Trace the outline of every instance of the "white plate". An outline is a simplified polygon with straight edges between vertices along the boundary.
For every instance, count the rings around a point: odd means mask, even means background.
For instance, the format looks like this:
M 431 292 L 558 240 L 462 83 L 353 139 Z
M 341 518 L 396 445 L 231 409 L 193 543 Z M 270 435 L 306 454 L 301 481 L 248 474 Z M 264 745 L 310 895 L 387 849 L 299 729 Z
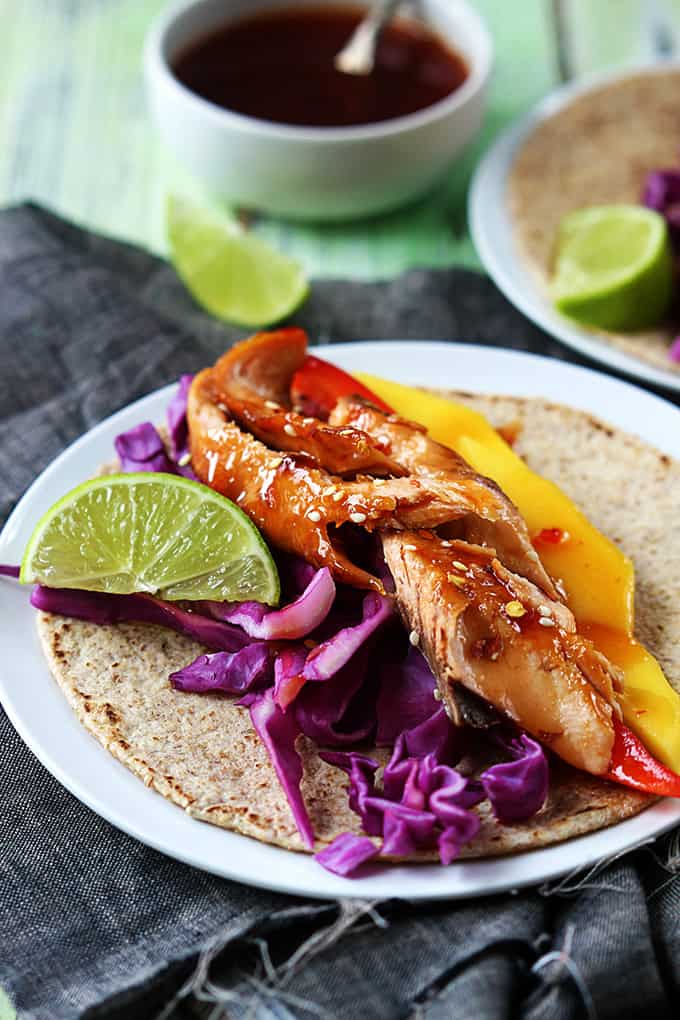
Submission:
M 630 69 L 626 72 L 589 75 L 578 82 L 557 89 L 498 137 L 478 166 L 471 185 L 469 197 L 469 220 L 472 237 L 478 254 L 487 271 L 503 294 L 531 320 L 547 332 L 573 349 L 622 372 L 665 388 L 680 391 L 680 373 L 660 369 L 619 350 L 611 344 L 559 314 L 539 286 L 519 252 L 506 202 L 507 180 L 517 152 L 532 133 L 541 123 L 565 107 L 573 98 L 601 84 L 628 76 L 634 70 L 652 74 L 673 65 L 665 63 L 652 68 Z
M 27 591 L 11 581 L 0 581 L 0 614 L 4 627 L 0 674 L 0 698 L 14 726 L 42 763 L 74 795 L 114 825 L 164 853 L 215 874 L 257 886 L 313 897 L 463 898 L 541 882 L 648 840 L 680 821 L 680 803 L 668 800 L 611 828 L 560 845 L 507 858 L 459 863 L 447 868 L 436 866 L 387 866 L 360 880 L 346 880 L 327 873 L 309 857 L 266 845 L 195 820 L 148 788 L 113 758 L 80 725 L 50 675 L 39 647 Z M 630 385 L 578 367 L 522 353 L 458 344 L 389 342 L 335 345 L 314 350 L 350 371 L 365 370 L 404 382 L 460 388 L 474 392 L 546 397 L 590 411 L 680 457 L 680 412 L 669 404 Z M 0 537 L 0 562 L 17 563 L 35 522 L 59 495 L 93 474 L 99 464 L 111 458 L 115 434 L 143 420 L 161 420 L 174 387 L 167 387 L 140 400 L 98 425 L 64 452 L 39 477 L 17 506 Z

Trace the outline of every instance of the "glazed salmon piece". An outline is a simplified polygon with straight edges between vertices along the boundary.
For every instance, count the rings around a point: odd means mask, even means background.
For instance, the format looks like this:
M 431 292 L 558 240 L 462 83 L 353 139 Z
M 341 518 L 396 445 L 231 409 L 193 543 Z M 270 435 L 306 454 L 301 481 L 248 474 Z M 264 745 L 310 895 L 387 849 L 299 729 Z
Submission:
M 380 444 L 411 475 L 420 479 L 443 499 L 466 500 L 470 506 L 470 512 L 450 530 L 449 535 L 495 548 L 499 558 L 510 570 L 529 579 L 554 599 L 561 597 L 531 543 L 526 523 L 517 509 L 495 482 L 477 473 L 454 451 L 434 441 L 421 426 L 393 415 L 387 416 L 375 407 L 341 397 L 330 417 L 330 423 L 338 426 L 348 424 L 354 425 Z M 447 537 L 447 531 L 440 529 L 441 537 Z
M 545 593 L 530 582 L 509 572 L 488 548 L 412 532 L 383 532 L 381 536 L 385 559 L 395 583 L 395 600 L 413 642 L 419 645 L 431 666 L 446 710 L 454 721 L 459 721 L 454 686 L 461 684 L 536 737 L 568 763 L 595 774 L 605 773 L 610 763 L 614 737 L 612 713 L 620 714 L 616 699 L 621 677 L 586 639 L 576 633 L 572 615 L 562 603 L 546 599 Z
M 319 420 L 298 414 L 290 408 L 289 389 L 291 379 L 306 357 L 308 340 L 303 330 L 291 328 L 257 335 L 231 349 L 217 361 L 212 371 L 216 397 L 243 428 L 272 448 L 307 456 L 313 463 L 341 476 L 363 473 L 379 476 L 402 476 L 408 472 L 387 455 L 380 445 L 354 426 L 334 428 Z
M 381 485 L 375 480 L 364 476 L 350 482 L 311 464 L 307 458 L 271 449 L 238 426 L 217 394 L 212 369 L 206 369 L 195 377 L 189 392 L 187 412 L 192 466 L 199 479 L 235 502 L 248 514 L 270 542 L 284 550 L 298 554 L 317 566 L 328 566 L 339 581 L 359 587 L 383 590 L 382 582 L 375 576 L 353 564 L 345 553 L 341 527 L 353 523 L 371 531 L 384 527 L 431 528 L 450 522 L 467 510 L 463 504 L 452 506 L 415 477 L 387 478 Z

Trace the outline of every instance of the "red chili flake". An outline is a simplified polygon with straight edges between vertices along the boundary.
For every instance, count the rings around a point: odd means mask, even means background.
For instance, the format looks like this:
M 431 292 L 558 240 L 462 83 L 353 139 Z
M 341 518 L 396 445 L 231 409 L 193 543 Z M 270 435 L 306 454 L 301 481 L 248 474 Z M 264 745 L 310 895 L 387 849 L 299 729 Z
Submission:
M 548 528 L 543 529 L 533 537 L 532 541 L 534 545 L 557 545 L 562 544 L 568 541 L 570 536 L 568 532 L 558 527 Z

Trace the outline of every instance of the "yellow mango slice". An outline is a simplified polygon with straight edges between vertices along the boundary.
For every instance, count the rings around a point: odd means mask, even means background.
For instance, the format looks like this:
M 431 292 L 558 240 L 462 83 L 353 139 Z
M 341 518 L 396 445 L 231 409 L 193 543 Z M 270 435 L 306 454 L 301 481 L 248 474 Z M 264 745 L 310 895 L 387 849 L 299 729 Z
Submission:
M 536 541 L 537 550 L 550 574 L 564 584 L 568 603 L 580 628 L 610 660 L 625 672 L 625 692 L 621 702 L 626 722 L 660 760 L 680 773 L 680 697 L 671 687 L 653 656 L 634 639 L 634 569 L 630 560 L 607 538 L 599 532 L 558 486 L 534 473 L 482 415 L 459 403 L 360 372 L 356 377 L 403 417 L 424 425 L 435 440 L 456 450 L 474 469 L 496 481 L 521 512 L 535 541 L 544 532 L 556 529 L 562 540 L 555 543 Z
M 565 585 L 569 605 L 578 621 L 588 621 L 632 633 L 634 574 L 632 563 L 611 541 L 603 536 L 556 485 L 534 473 L 482 415 L 460 404 L 406 386 L 359 373 L 358 378 L 402 416 L 424 425 L 435 440 L 454 449 L 479 472 L 495 480 L 524 516 L 532 537 L 547 529 L 562 529 L 565 540 L 556 545 L 540 544 L 539 553 L 548 571 Z

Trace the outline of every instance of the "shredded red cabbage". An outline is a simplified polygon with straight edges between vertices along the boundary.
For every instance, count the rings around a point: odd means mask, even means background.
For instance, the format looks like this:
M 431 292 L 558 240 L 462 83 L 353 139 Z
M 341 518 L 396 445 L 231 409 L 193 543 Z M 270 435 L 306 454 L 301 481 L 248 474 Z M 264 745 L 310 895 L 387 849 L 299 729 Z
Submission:
M 519 737 L 500 741 L 502 747 L 511 755 L 513 760 L 494 765 L 485 771 L 480 778 L 486 795 L 498 820 L 504 824 L 524 820 L 534 815 L 543 805 L 548 794 L 549 768 L 545 753 L 540 745 L 526 734 L 522 733 Z
M 185 692 L 202 693 L 206 691 L 222 691 L 232 694 L 239 694 L 271 684 L 274 666 L 274 653 L 272 647 L 263 642 L 257 642 L 246 646 L 234 653 L 220 652 L 200 656 L 189 665 L 171 674 L 169 679 L 175 689 Z
M 478 816 L 459 808 L 457 821 L 451 823 L 438 835 L 437 844 L 441 863 L 447 866 L 459 856 L 462 847 L 473 840 L 479 831 L 480 823 Z
M 383 841 L 380 855 L 403 856 L 414 854 L 418 848 L 418 843 L 409 823 L 404 817 L 399 816 L 391 811 L 385 811 L 383 817 Z M 434 830 L 435 820 L 433 816 L 422 826 L 423 813 L 419 812 L 414 816 L 421 819 L 421 837 L 430 842 Z
M 301 674 L 307 654 L 307 650 L 304 645 L 293 645 L 281 650 L 276 658 L 274 677 L 274 700 L 284 712 L 297 696 L 305 681 Z
M 317 571 L 315 567 L 297 555 L 284 553 L 279 550 L 272 550 L 277 566 L 281 582 L 282 590 L 288 599 L 294 600 L 302 594 L 311 582 Z
M 114 444 L 120 463 L 120 471 L 125 472 L 156 472 L 175 473 L 175 467 L 167 455 L 162 439 L 153 424 L 149 422 L 144 422 L 115 437 Z
M 376 741 L 379 746 L 392 745 L 401 733 L 418 725 L 431 717 L 437 710 L 437 703 L 434 696 L 436 682 L 428 663 L 422 653 L 416 647 L 411 647 L 406 658 L 401 663 L 382 666 L 380 673 L 380 690 L 377 703 L 377 732 Z
M 375 774 L 379 766 L 376 760 L 356 752 L 335 752 L 321 751 L 320 755 L 321 759 L 329 764 L 343 769 L 349 777 L 349 805 L 352 810 L 363 817 L 366 813 L 365 802 L 367 798 L 375 795 Z M 372 826 L 365 830 L 371 835 L 380 835 L 380 827 Z
M 314 574 L 303 593 L 293 602 L 279 610 L 270 611 L 263 604 L 256 602 L 233 603 L 203 602 L 200 607 L 216 618 L 240 627 L 249 637 L 260 640 L 291 640 L 304 637 L 314 630 L 326 619 L 335 599 L 336 587 L 329 569 L 324 567 Z
M 345 877 L 355 873 L 359 867 L 378 855 L 380 851 L 370 838 L 359 836 L 346 832 L 336 837 L 330 845 L 315 855 L 315 859 L 325 868 L 332 873 Z
M 302 731 L 321 746 L 332 747 L 345 746 L 368 739 L 375 726 L 374 700 L 368 680 L 369 649 L 363 648 L 327 683 L 306 685 L 296 699 L 294 705 L 295 717 Z
M 178 388 L 166 410 L 166 418 L 169 434 L 171 453 L 174 460 L 178 461 L 182 459 L 188 450 L 187 398 L 193 375 L 189 374 L 180 375 Z
M 449 761 L 454 753 L 454 748 L 456 731 L 450 722 L 443 707 L 440 707 L 430 718 L 409 730 L 403 731 L 403 737 L 405 753 L 413 757 L 423 757 L 430 753 L 434 754 L 440 762 Z
M 363 598 L 362 619 L 359 624 L 341 629 L 331 638 L 320 644 L 312 650 L 307 658 L 303 673 L 306 680 L 314 682 L 328 681 L 337 673 L 366 642 L 371 635 L 385 622 L 392 617 L 394 610 L 391 600 L 375 592 L 370 592 Z
M 67 589 L 54 589 L 38 585 L 31 594 L 31 605 L 40 610 L 85 620 L 102 625 L 129 621 L 156 624 L 175 630 L 217 651 L 236 652 L 249 642 L 238 628 L 181 609 L 174 604 L 155 599 L 146 594 L 122 595 Z
M 651 171 L 647 176 L 642 195 L 642 204 L 660 213 L 666 221 L 672 246 L 676 256 L 680 255 L 680 168 L 671 168 Z M 680 363 L 680 336 L 677 336 L 668 350 L 668 358 L 675 363 Z
M 114 441 L 122 472 L 157 471 L 180 475 L 198 481 L 197 477 L 186 461 L 188 457 L 188 426 L 186 416 L 187 396 L 193 376 L 184 375 L 180 377 L 178 390 L 168 406 L 166 413 L 169 435 L 171 458 L 167 453 L 162 438 L 152 423 L 144 422 L 117 436 Z
M 16 578 L 20 577 L 20 567 L 14 565 L 0 564 L 0 576 L 6 576 Z
M 381 854 L 385 856 L 409 856 L 419 849 L 438 847 L 442 861 L 448 863 L 458 855 L 462 846 L 476 835 L 480 825 L 479 818 L 469 810 L 484 799 L 485 793 L 480 784 L 463 776 L 443 760 L 451 754 L 451 734 L 442 737 L 444 726 L 453 729 L 440 708 L 429 721 L 399 735 L 390 761 L 383 771 L 382 790 L 376 786 L 375 775 L 378 763 L 354 752 L 321 753 L 322 760 L 344 770 L 349 776 L 349 805 L 360 817 L 365 833 L 383 838 Z M 435 738 L 427 753 L 422 753 L 424 732 Z
M 665 219 L 668 225 L 670 237 L 676 250 L 680 244 L 680 168 L 654 170 L 647 175 L 642 196 L 642 204 L 660 213 Z
M 300 787 L 303 772 L 301 759 L 295 748 L 295 743 L 300 731 L 291 713 L 284 714 L 274 701 L 273 690 L 269 689 L 254 697 L 249 709 L 252 723 L 266 749 L 288 801 L 299 832 L 306 846 L 311 848 L 315 839 Z

